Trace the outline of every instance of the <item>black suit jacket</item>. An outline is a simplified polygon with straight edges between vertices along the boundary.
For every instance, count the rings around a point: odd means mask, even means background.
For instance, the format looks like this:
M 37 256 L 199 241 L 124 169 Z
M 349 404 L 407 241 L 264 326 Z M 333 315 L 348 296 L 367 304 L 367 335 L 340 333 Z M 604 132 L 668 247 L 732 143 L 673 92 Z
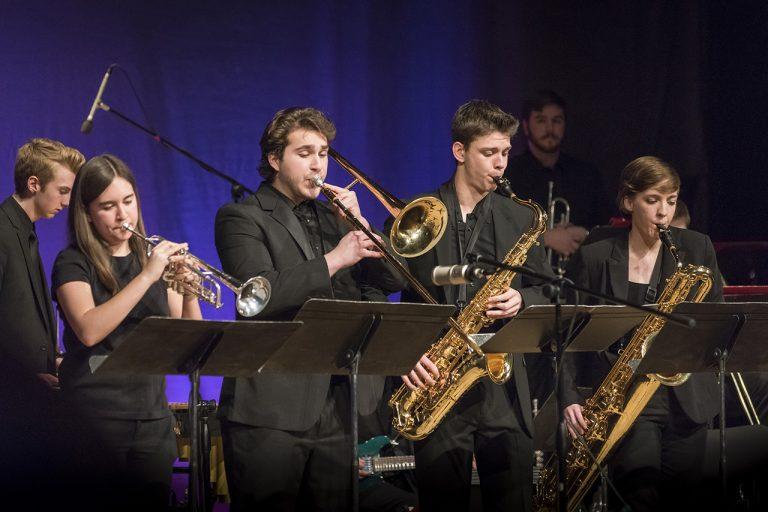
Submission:
M 255 195 L 238 204 L 227 204 L 218 211 L 215 226 L 216 246 L 224 271 L 243 281 L 257 275 L 267 277 L 273 289 L 271 299 L 259 316 L 258 320 L 291 320 L 308 298 L 335 298 L 325 258 L 320 255 L 315 256 L 300 223 L 293 211 L 271 186 L 262 183 Z M 329 375 L 258 375 L 252 378 L 224 379 L 221 395 L 220 416 L 245 424 L 288 430 L 306 430 L 316 422 L 323 408 L 330 381 Z M 333 278 L 347 289 L 359 289 L 359 300 L 387 301 L 387 295 L 401 289 L 404 281 L 382 260 L 366 259 L 356 265 L 339 271 Z M 384 379 L 365 376 L 359 376 L 359 400 L 360 414 L 370 414 L 381 399 Z M 324 202 L 316 202 L 324 239 L 335 247 L 348 229 Z
M 20 365 L 27 371 L 38 373 L 53 373 L 55 366 L 56 331 L 49 289 L 41 266 L 40 273 L 43 282 L 39 284 L 32 284 L 31 275 L 37 275 L 38 270 L 33 268 L 33 263 L 30 256 L 29 241 L 19 221 L 17 208 L 21 208 L 13 197 L 8 197 L 0 206 L 0 325 L 3 331 L 0 335 L 0 366 L 10 368 Z
M 530 209 L 502 196 L 495 196 L 492 204 L 491 213 L 493 220 L 496 254 L 492 255 L 498 260 L 503 260 L 507 253 L 516 243 L 522 234 L 532 226 L 533 216 Z M 432 271 L 435 266 L 459 264 L 450 247 L 450 237 L 447 232 L 433 249 L 421 256 L 408 260 L 409 270 L 426 288 L 439 303 L 454 304 L 457 299 L 455 286 L 435 286 L 431 280 Z M 516 393 L 523 412 L 525 427 L 529 433 L 533 434 L 530 394 L 524 359 L 516 354 L 513 358 L 513 377 L 507 384 L 508 391 Z M 541 286 L 518 274 L 512 281 L 511 287 L 520 291 L 525 306 L 537 304 L 548 304 L 550 300 L 543 296 Z M 542 274 L 552 275 L 551 268 L 546 263 L 542 246 L 534 246 L 529 252 L 525 265 Z M 449 188 L 446 182 L 439 190 L 418 197 L 430 196 L 439 198 L 446 204 Z M 402 292 L 402 301 L 407 302 L 423 302 L 420 296 L 408 288 Z M 449 223 L 448 230 L 456 229 L 453 223 L 453 216 L 449 214 Z M 502 325 L 497 322 L 497 329 Z
M 628 291 L 628 230 L 625 229 L 608 238 L 581 247 L 569 264 L 567 274 L 577 285 L 626 299 Z M 588 354 L 567 355 L 565 367 L 566 404 L 579 403 L 583 401 L 576 390 L 577 386 L 596 388 L 605 377 L 616 359 L 614 354 L 606 352 Z M 718 302 L 723 300 L 721 279 L 713 246 L 708 236 L 694 231 L 671 227 L 671 234 L 679 250 L 679 254 L 683 264 L 695 264 L 707 266 L 713 273 L 713 286 L 705 300 L 709 302 Z M 701 424 L 710 420 L 718 410 L 717 389 L 714 374 L 693 374 L 686 384 L 672 388 L 682 408 L 692 421 Z M 662 247 L 661 278 L 656 297 L 661 295 L 665 281 L 675 272 L 675 261 L 667 249 Z M 581 302 L 596 304 L 604 302 L 586 299 Z

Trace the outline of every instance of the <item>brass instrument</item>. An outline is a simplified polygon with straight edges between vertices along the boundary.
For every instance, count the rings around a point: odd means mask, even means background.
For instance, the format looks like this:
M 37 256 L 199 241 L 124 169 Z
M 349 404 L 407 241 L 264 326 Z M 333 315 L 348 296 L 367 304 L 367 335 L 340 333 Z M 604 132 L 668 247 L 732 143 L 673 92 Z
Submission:
M 394 252 L 403 257 L 408 258 L 420 256 L 428 251 L 437 244 L 444 233 L 448 222 L 447 208 L 439 199 L 432 197 L 422 197 L 407 204 L 394 196 L 375 183 L 330 146 L 327 153 L 344 169 L 367 188 L 382 204 L 395 219 L 390 232 L 390 241 Z
M 259 276 L 252 277 L 244 283 L 183 250 L 178 254 L 188 257 L 185 265 L 195 276 L 195 280 L 191 282 L 176 279 L 176 266 L 172 264 L 167 267 L 163 275 L 163 279 L 169 287 L 180 293 L 189 293 L 210 304 L 217 308 L 222 307 L 220 282 L 236 294 L 236 308 L 239 314 L 244 317 L 252 317 L 262 311 L 269 301 L 271 294 L 271 285 L 266 278 Z M 128 231 L 147 243 L 147 253 L 151 254 L 152 249 L 165 239 L 156 235 L 148 237 L 136 231 L 128 221 L 121 226 L 124 231 Z
M 347 220 L 358 230 L 362 231 L 374 244 L 387 262 L 393 266 L 408 282 L 415 292 L 419 294 L 427 304 L 438 304 L 428 291 L 406 268 L 399 260 L 390 253 L 385 244 L 376 237 L 338 198 L 335 192 L 327 186 L 319 176 L 315 176 L 312 180 L 316 186 L 318 186 L 330 202 L 342 210 Z M 472 350 L 482 355 L 483 353 L 479 346 L 465 333 L 461 329 L 454 318 L 449 318 L 449 324 L 456 329 L 457 333 Z M 346 187 L 353 186 L 354 182 Z
M 604 462 L 643 410 L 661 384 L 678 385 L 687 380 L 688 374 L 665 376 L 652 374 L 639 379 L 636 387 L 631 387 L 635 381 L 635 370 L 647 347 L 666 323 L 664 318 L 649 314 L 635 331 L 626 347 L 620 352 L 617 360 L 593 396 L 586 401 L 582 413 L 588 424 L 586 432 L 574 440 L 568 451 L 566 459 L 566 493 L 568 497 L 567 511 L 575 511 L 599 474 L 598 465 Z M 678 258 L 675 246 L 669 244 L 672 237 L 666 237 L 660 230 L 660 236 L 677 260 L 677 270 L 667 281 L 658 302 L 658 311 L 671 312 L 682 301 L 702 302 L 712 286 L 712 272 L 704 266 L 688 265 L 683 267 Z M 557 511 L 557 476 L 556 459 L 554 455 L 541 474 L 541 478 L 534 495 L 534 511 Z M 693 297 L 688 299 L 693 289 Z
M 553 230 L 556 224 L 563 224 L 568 225 L 570 222 L 570 203 L 565 199 L 561 197 L 553 197 L 553 193 L 554 181 L 548 181 L 548 219 L 547 230 Z M 554 266 L 558 274 L 562 275 L 566 272 L 564 266 L 568 258 L 558 254 L 557 257 L 557 262 Z M 553 250 L 547 247 L 546 252 L 547 259 L 552 265 L 552 258 Z M 556 223 L 558 204 L 563 209 Z
M 491 276 L 473 299 L 463 310 L 445 335 L 430 347 L 427 356 L 437 366 L 440 376 L 438 382 L 426 389 L 411 390 L 403 384 L 390 398 L 389 405 L 393 410 L 393 427 L 403 436 L 412 440 L 421 440 L 435 430 L 446 414 L 465 392 L 481 378 L 487 376 L 495 383 L 501 384 L 507 381 L 512 373 L 512 364 L 508 354 L 484 354 L 465 342 L 466 334 L 474 334 L 495 321 L 485 315 L 488 298 L 501 293 L 509 287 L 516 273 L 508 270 L 500 270 Z M 522 265 L 526 260 L 528 251 L 538 243 L 537 238 L 545 231 L 547 215 L 537 203 L 518 199 L 512 192 L 506 179 L 499 177 L 496 181 L 500 190 L 517 203 L 531 209 L 533 213 L 533 223 L 530 229 L 522 235 L 513 248 L 505 256 L 504 263 L 510 265 Z
M 742 375 L 740 372 L 733 372 L 729 374 L 734 385 L 737 396 L 747 419 L 750 425 L 761 425 L 761 421 L 752 400 Z

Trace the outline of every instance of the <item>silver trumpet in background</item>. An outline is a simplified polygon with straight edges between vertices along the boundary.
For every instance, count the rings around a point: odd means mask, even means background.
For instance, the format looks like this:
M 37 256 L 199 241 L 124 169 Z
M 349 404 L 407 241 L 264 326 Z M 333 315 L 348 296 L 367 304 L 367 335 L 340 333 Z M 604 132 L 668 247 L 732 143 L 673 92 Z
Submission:
M 262 311 L 269 301 L 271 294 L 271 285 L 266 278 L 259 276 L 252 277 L 244 283 L 207 263 L 199 258 L 190 254 L 185 249 L 177 253 L 186 257 L 185 265 L 195 276 L 194 280 L 188 281 L 177 278 L 177 266 L 173 264 L 169 265 L 163 275 L 163 280 L 173 289 L 182 293 L 190 293 L 219 309 L 223 304 L 221 300 L 221 283 L 236 294 L 236 310 L 242 317 L 252 317 Z M 136 231 L 130 223 L 126 222 L 121 225 L 123 230 L 130 232 L 147 243 L 147 254 L 151 254 L 152 249 L 165 239 L 156 235 L 148 237 Z
M 548 185 L 548 224 L 547 229 L 554 229 L 556 224 L 561 224 L 568 225 L 570 222 L 570 205 L 568 201 L 561 197 L 553 197 L 553 192 L 554 182 L 549 180 Z M 564 274 L 565 270 L 564 266 L 568 258 L 558 254 L 556 264 L 552 261 L 553 250 L 547 247 L 546 251 L 547 259 L 560 275 Z M 558 219 L 556 213 L 559 204 L 562 211 Z

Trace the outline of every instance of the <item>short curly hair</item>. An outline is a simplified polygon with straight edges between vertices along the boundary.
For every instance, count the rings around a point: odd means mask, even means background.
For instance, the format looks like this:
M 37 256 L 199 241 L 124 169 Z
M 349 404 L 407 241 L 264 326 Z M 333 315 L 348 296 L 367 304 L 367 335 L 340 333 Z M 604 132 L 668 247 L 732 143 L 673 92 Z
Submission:
M 290 133 L 297 129 L 304 129 L 317 132 L 323 135 L 329 143 L 336 137 L 336 129 L 332 121 L 323 112 L 311 107 L 291 107 L 277 112 L 265 128 L 260 141 L 261 153 L 261 159 L 258 173 L 267 181 L 274 181 L 275 171 L 269 162 L 269 155 L 275 155 L 282 159 Z

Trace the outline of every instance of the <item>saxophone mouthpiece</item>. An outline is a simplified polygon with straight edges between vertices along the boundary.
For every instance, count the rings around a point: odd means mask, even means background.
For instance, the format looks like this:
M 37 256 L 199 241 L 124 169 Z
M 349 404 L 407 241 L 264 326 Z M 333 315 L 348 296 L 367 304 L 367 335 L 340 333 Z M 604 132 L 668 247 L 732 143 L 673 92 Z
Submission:
M 495 177 L 493 178 L 501 194 L 509 198 L 515 195 L 511 187 L 509 180 L 502 176 L 500 177 Z
M 682 267 L 682 263 L 679 257 L 678 250 L 672 238 L 670 230 L 662 224 L 656 224 L 659 231 L 659 236 L 662 242 L 667 248 L 675 259 L 678 268 Z

